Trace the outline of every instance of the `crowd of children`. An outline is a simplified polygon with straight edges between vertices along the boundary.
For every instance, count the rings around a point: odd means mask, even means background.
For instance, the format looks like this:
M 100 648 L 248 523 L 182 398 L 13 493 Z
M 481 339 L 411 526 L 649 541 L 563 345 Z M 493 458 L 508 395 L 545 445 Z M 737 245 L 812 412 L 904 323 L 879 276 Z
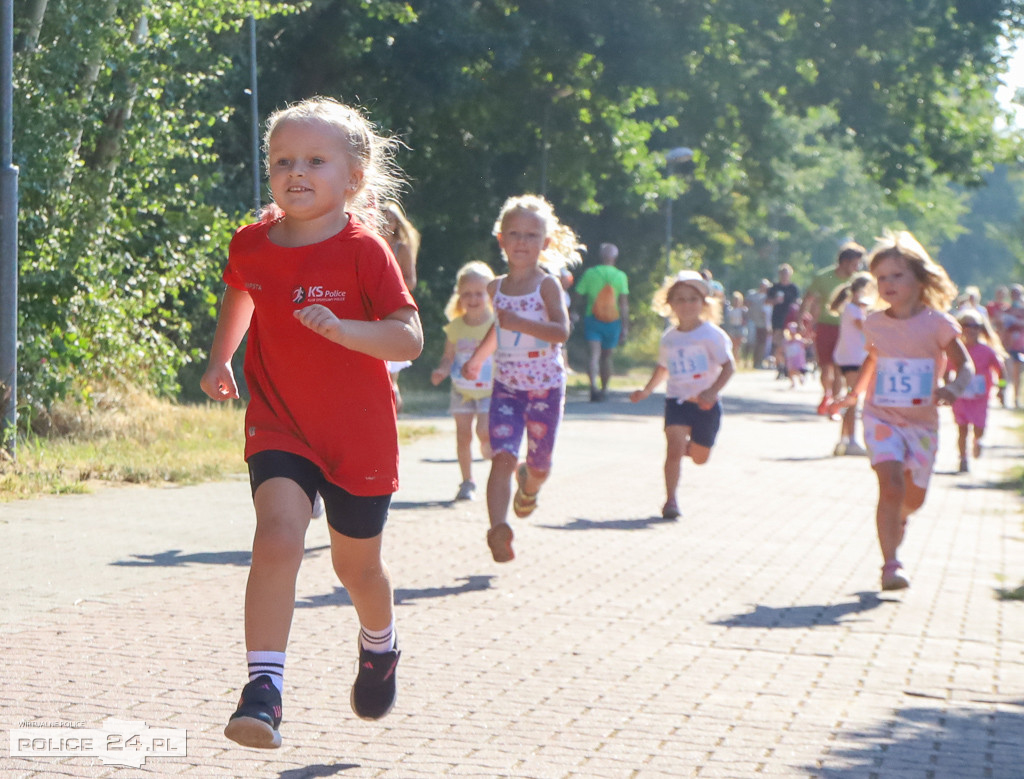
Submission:
M 264 140 L 273 203 L 232 239 L 224 278 L 226 288 L 201 388 L 216 401 L 240 397 L 231 358 L 248 333 L 244 372 L 250 396 L 245 423 L 245 447 L 256 520 L 244 615 L 248 678 L 224 734 L 243 746 L 279 747 L 285 656 L 306 529 L 312 515 L 326 515 L 334 570 L 350 597 L 358 619 L 358 672 L 349 695 L 354 714 L 373 721 L 395 706 L 398 651 L 390 574 L 382 556 L 383 532 L 398 479 L 397 408 L 402 401 L 390 370 L 420 356 L 424 339 L 413 295 L 419 237 L 397 203 L 401 175 L 392 158 L 399 143 L 381 135 L 360 111 L 329 99 L 315 97 L 272 114 Z M 924 503 L 937 452 L 940 404 L 951 404 L 959 435 L 960 472 L 981 455 L 990 395 L 1007 377 L 1017 406 L 1024 347 L 1024 289 L 1016 285 L 986 309 L 970 293 L 951 316 L 956 290 L 946 273 L 907 231 L 882 237 L 867 258 L 869 272 L 849 275 L 826 304 L 840 323 L 831 358 L 845 388 L 824 407 L 842 423 L 835 455 L 868 455 L 880 487 L 874 516 L 882 559 L 881 586 L 885 591 L 910 586 L 898 554 L 910 518 Z M 499 564 L 515 559 L 509 513 L 528 518 L 538 507 L 541 488 L 550 476 L 565 400 L 567 369 L 562 349 L 571 331 L 563 280 L 580 260 L 580 241 L 543 197 L 526 194 L 506 200 L 492 228 L 506 271 L 497 276 L 485 262 L 472 261 L 459 268 L 448 307 L 444 350 L 431 382 L 450 382 L 449 411 L 454 418 L 460 483 L 454 500 L 474 500 L 473 437 L 490 468 L 486 486 L 487 546 Z M 769 307 L 788 301 L 774 328 L 779 366 L 794 387 L 803 381 L 815 352 L 788 273 L 776 285 L 728 297 L 708 273 L 685 270 L 665 280 L 652 305 L 670 324 L 661 337 L 656 365 L 646 385 L 630 394 L 631 402 L 643 401 L 665 381 L 664 519 L 681 517 L 679 489 L 683 460 L 707 464 L 722 422 L 721 392 L 734 373 L 750 327 L 758 327 L 757 344 L 767 346 Z

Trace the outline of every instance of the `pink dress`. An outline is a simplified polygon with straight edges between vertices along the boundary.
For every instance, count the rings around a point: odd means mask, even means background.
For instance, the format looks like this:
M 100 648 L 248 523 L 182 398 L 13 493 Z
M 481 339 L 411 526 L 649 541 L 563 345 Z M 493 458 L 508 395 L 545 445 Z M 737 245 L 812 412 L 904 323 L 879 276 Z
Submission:
M 975 374 L 962 396 L 955 401 L 952 407 L 955 421 L 959 425 L 969 425 L 982 429 L 986 426 L 988 403 L 995 376 L 999 375 L 1000 362 L 998 356 L 990 346 L 980 341 L 967 349 L 975 367 Z

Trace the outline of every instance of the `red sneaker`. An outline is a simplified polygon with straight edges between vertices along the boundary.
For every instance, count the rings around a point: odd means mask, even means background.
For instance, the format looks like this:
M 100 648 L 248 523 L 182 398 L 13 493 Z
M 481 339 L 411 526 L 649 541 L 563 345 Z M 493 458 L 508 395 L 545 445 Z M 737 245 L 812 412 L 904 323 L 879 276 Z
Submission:
M 817 408 L 817 415 L 830 415 L 830 406 L 832 402 L 832 397 L 829 395 L 825 395 L 822 399 Z

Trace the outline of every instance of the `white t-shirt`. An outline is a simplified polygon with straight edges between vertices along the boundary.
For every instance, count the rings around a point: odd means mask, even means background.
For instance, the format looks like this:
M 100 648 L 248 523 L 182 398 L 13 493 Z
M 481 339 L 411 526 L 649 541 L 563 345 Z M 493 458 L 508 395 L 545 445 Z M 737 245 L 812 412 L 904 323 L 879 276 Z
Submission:
M 842 367 L 853 366 L 861 366 L 867 358 L 867 352 L 864 333 L 862 327 L 866 314 L 863 308 L 855 303 L 849 301 L 844 307 L 840 317 L 839 336 L 833 354 L 835 364 Z M 861 326 L 857 326 L 858 321 Z
M 723 364 L 733 361 L 731 340 L 724 330 L 709 322 L 703 322 L 692 331 L 682 331 L 675 327 L 666 330 L 661 337 L 658 364 L 668 369 L 669 374 L 665 397 L 682 401 L 689 400 L 712 385 L 721 373 Z

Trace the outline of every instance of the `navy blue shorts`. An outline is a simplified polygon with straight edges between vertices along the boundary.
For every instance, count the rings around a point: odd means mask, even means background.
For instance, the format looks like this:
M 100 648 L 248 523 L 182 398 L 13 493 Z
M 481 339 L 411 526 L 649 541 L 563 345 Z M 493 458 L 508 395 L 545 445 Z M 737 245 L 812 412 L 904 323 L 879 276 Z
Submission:
M 665 427 L 676 425 L 689 427 L 691 431 L 690 436 L 691 442 L 709 449 L 713 447 L 720 428 L 722 413 L 722 406 L 720 400 L 711 409 L 703 410 L 695 403 L 691 401 L 680 402 L 673 398 L 666 398 L 665 407 Z
M 328 481 L 318 466 L 307 459 L 292 453 L 276 450 L 268 450 L 254 454 L 247 460 L 253 496 L 261 484 L 271 478 L 288 478 L 295 482 L 306 494 L 310 501 L 311 510 L 317 491 L 322 496 L 328 524 L 337 532 L 350 538 L 365 539 L 374 538 L 381 533 L 387 520 L 392 494 L 376 496 L 357 496 Z

